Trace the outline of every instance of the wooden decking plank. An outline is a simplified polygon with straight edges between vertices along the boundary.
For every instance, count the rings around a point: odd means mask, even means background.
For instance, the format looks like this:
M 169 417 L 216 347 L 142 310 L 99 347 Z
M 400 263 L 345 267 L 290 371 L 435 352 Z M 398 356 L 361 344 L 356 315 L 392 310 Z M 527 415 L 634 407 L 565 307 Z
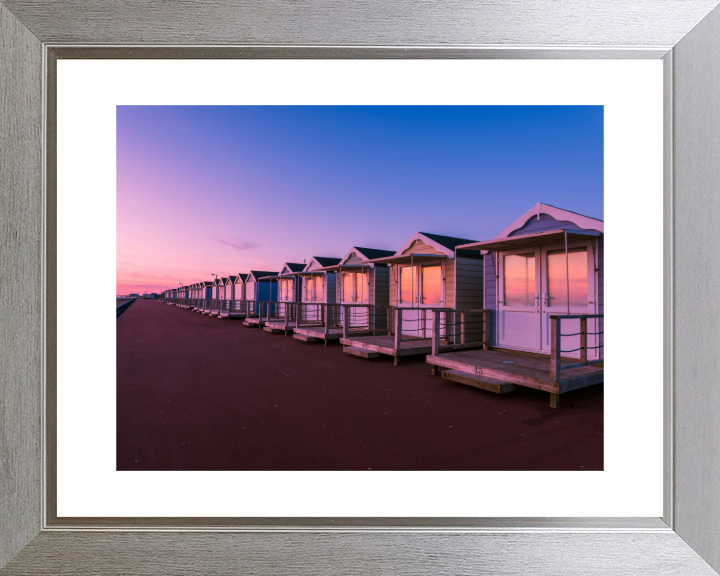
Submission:
M 482 389 L 488 391 L 499 394 L 509 393 L 515 390 L 515 385 L 507 382 L 483 376 L 468 373 L 457 370 L 446 370 L 441 373 L 442 378 L 452 381 Z
M 376 352 L 372 352 L 364 349 L 348 346 L 344 346 L 343 351 L 344 352 L 349 354 L 367 359 L 372 359 L 377 358 L 381 355 Z
M 308 336 L 303 334 L 295 333 L 294 335 L 293 333 L 293 338 L 304 342 L 310 342 L 310 343 L 319 341 L 319 339 L 314 337 Z

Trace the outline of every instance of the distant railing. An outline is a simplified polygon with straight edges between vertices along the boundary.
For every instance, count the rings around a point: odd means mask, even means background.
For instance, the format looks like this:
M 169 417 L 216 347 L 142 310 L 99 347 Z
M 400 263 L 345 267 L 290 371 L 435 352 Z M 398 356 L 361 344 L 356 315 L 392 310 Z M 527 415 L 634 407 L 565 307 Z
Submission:
M 121 304 L 116 306 L 116 321 L 122 315 L 137 298 L 134 298 Z
M 431 354 L 436 357 L 439 353 L 441 340 L 443 335 L 447 345 L 454 349 L 460 347 L 464 348 L 472 346 L 481 347 L 486 350 L 491 349 L 490 330 L 490 309 L 466 309 L 444 308 L 433 308 L 433 318 Z M 399 347 L 399 339 L 396 333 L 396 347 Z M 477 319 L 478 315 L 482 319 Z
M 590 361 L 587 360 L 587 349 L 601 349 L 604 345 L 599 343 L 601 339 L 597 339 L 598 346 L 588 347 L 587 340 L 588 335 L 602 335 L 604 331 L 599 329 L 599 322 L 598 322 L 598 332 L 587 333 L 587 319 L 604 319 L 604 314 L 597 315 L 550 315 L 550 322 L 551 364 L 550 375 L 553 380 L 557 381 L 561 371 L 582 366 L 597 364 L 605 361 L 601 359 Z M 561 329 L 561 321 L 571 319 L 580 319 L 580 332 L 571 334 L 562 334 Z M 580 344 L 579 348 L 568 350 L 561 350 L 561 337 L 580 336 Z M 579 351 L 580 351 L 580 362 L 571 364 L 561 365 L 561 355 Z

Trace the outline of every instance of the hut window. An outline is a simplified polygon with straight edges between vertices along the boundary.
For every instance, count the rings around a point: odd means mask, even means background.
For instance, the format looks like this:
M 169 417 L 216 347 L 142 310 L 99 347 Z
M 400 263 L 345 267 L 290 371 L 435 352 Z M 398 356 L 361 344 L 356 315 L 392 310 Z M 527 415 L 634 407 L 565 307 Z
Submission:
M 442 273 L 440 265 L 435 265 L 431 266 L 422 266 L 422 304 L 439 304 L 442 300 Z
M 417 266 L 402 266 L 400 269 L 400 303 L 413 303 L 414 289 L 416 289 L 414 277 L 417 271 Z
M 353 274 L 349 272 L 342 273 L 342 302 L 353 302 Z
M 368 303 L 367 272 L 355 273 L 355 301 L 361 303 Z
M 313 301 L 317 302 L 321 302 L 323 298 L 323 280 L 322 276 L 309 276 L 306 281 L 306 301 L 312 302 Z
M 535 253 L 529 254 L 513 254 L 504 256 L 503 276 L 504 292 L 504 302 L 505 306 L 529 306 L 534 305 L 535 291 Z
M 566 263 L 565 250 L 556 250 L 547 252 L 548 284 L 548 295 L 550 299 L 550 306 L 568 306 L 568 287 L 566 271 L 569 267 L 569 276 L 570 306 L 578 306 L 585 307 L 588 303 L 588 266 L 587 247 L 569 249 Z

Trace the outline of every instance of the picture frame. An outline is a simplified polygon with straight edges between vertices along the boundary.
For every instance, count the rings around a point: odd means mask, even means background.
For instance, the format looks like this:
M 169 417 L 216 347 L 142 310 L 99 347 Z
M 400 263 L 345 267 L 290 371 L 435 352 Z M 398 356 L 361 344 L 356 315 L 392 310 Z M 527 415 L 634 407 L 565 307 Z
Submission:
M 0 531 L 1 574 L 192 573 L 368 573 L 637 574 L 711 575 L 720 570 L 720 454 L 714 441 L 720 436 L 720 388 L 714 385 L 718 340 L 712 296 L 720 289 L 720 273 L 711 266 L 720 235 L 712 217 L 718 202 L 720 123 L 720 14 L 717 0 L 622 1 L 602 4 L 581 0 L 567 2 L 511 0 L 425 4 L 410 1 L 300 5 L 242 0 L 189 4 L 133 0 L 46 2 L 0 0 L 0 189 L 3 200 L 0 224 L 0 284 L 5 299 L 0 326 Z M 55 219 L 54 74 L 58 58 L 660 58 L 665 68 L 664 318 L 665 330 L 665 432 L 664 515 L 660 518 L 509 518 L 499 519 L 407 518 L 219 519 L 57 518 L 54 488 L 55 370 Z

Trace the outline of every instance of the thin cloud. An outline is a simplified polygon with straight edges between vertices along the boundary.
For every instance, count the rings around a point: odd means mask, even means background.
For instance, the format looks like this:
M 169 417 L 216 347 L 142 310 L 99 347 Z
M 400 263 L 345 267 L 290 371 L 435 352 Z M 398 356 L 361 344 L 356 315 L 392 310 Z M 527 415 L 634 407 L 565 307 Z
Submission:
M 253 241 L 235 240 L 231 240 L 220 238 L 216 239 L 218 243 L 228 246 L 238 251 L 242 252 L 254 249 L 260 247 L 258 243 Z

